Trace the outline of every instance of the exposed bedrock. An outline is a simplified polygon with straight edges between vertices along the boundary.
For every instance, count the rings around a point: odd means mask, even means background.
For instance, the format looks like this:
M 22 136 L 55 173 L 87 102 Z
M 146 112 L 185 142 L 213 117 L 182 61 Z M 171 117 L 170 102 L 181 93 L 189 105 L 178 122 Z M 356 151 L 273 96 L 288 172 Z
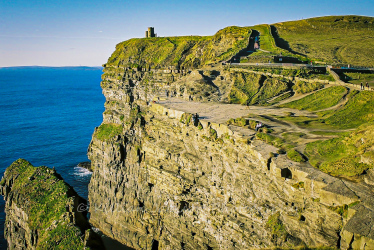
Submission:
M 88 152 L 94 171 L 89 187 L 90 222 L 106 234 L 127 245 L 139 249 L 240 249 L 306 246 L 312 247 L 327 246 L 345 249 L 352 248 L 374 248 L 371 228 L 373 224 L 372 207 L 372 192 L 369 186 L 338 179 L 323 173 L 309 165 L 291 162 L 283 155 L 277 155 L 277 149 L 260 141 L 238 135 L 225 125 L 193 120 L 192 114 L 186 114 L 180 111 L 166 108 L 151 101 L 162 90 L 175 86 L 175 82 L 160 81 L 157 86 L 154 76 L 147 78 L 149 71 L 135 72 L 117 68 L 122 80 L 107 76 L 103 89 L 106 100 L 103 125 L 95 130 Z M 151 89 L 146 83 L 153 82 Z
M 5 209 L 6 216 L 5 227 L 5 238 L 8 244 L 8 249 L 104 249 L 100 237 L 93 232 L 87 218 L 87 202 L 76 193 L 68 184 L 64 182 L 59 174 L 53 169 L 46 167 L 35 167 L 25 160 L 19 159 L 7 168 L 0 184 L 0 194 L 3 195 L 6 202 Z

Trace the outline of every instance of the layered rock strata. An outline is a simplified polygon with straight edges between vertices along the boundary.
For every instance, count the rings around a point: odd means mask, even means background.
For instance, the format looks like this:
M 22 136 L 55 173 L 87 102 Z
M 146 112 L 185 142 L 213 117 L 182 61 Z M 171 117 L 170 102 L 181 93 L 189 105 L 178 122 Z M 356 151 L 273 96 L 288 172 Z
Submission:
M 103 125 L 95 130 L 88 152 L 94 171 L 89 187 L 91 223 L 113 238 L 136 249 L 227 249 L 315 247 L 326 246 L 343 249 L 373 247 L 372 223 L 372 190 L 369 186 L 338 179 L 323 173 L 307 164 L 298 164 L 290 161 L 283 155 L 277 155 L 277 149 L 260 141 L 241 135 L 225 125 L 197 120 L 190 114 L 164 107 L 152 101 L 154 97 L 163 95 L 162 87 L 168 89 L 174 83 L 162 82 L 153 86 L 152 99 L 147 94 L 146 73 L 138 73 L 138 78 L 128 75 L 135 73 L 117 69 L 124 77 L 120 80 L 108 77 L 103 87 L 106 103 Z M 106 133 L 103 126 L 110 130 L 116 128 L 116 133 Z M 182 97 L 183 93 L 175 93 Z

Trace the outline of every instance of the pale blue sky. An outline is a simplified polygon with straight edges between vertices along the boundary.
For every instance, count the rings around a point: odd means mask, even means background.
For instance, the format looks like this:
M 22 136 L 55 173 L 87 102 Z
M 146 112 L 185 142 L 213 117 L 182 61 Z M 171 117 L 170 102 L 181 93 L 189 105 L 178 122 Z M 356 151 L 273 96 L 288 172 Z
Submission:
M 149 1 L 106 0 L 108 1 L 87 0 L 0 0 L 0 67 L 9 66 L 27 66 L 31 65 L 50 66 L 98 66 L 104 64 L 113 51 L 117 43 L 135 37 L 143 37 L 148 26 L 154 26 L 159 36 L 199 35 L 212 35 L 220 29 L 231 25 L 248 26 L 263 23 L 271 23 L 327 15 L 355 15 L 374 16 L 374 1 L 323 0 L 303 1 L 278 1 L 274 0 L 260 1 L 244 0 L 232 1 L 227 0 L 201 1 L 194 0 L 174 1 L 169 0 Z

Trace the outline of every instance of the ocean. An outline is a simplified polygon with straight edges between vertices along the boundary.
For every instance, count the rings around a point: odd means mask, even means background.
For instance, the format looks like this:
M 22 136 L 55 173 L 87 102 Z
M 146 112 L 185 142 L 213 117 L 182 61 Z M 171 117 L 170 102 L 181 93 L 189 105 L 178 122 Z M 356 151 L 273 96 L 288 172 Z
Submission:
M 80 67 L 16 67 L 12 68 L 0 68 L 0 173 L 2 177 L 5 170 L 11 163 L 19 158 L 26 159 L 35 166 L 42 166 L 55 167 L 58 173 L 83 197 L 87 199 L 88 193 L 87 189 L 91 173 L 84 169 L 78 168 L 77 164 L 87 160 L 87 150 L 94 128 L 101 124 L 105 101 L 100 85 L 102 68 Z M 6 249 L 6 242 L 4 238 L 4 226 L 5 216 L 3 199 L 0 199 L 0 249 Z

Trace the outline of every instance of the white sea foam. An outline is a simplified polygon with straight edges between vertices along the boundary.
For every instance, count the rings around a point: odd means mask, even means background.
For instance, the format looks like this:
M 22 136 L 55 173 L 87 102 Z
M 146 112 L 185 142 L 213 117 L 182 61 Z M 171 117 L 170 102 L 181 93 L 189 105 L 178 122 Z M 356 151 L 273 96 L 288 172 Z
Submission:
M 92 175 L 92 172 L 84 168 L 76 166 L 75 168 L 74 166 L 74 170 L 73 175 L 74 175 L 82 177 Z

